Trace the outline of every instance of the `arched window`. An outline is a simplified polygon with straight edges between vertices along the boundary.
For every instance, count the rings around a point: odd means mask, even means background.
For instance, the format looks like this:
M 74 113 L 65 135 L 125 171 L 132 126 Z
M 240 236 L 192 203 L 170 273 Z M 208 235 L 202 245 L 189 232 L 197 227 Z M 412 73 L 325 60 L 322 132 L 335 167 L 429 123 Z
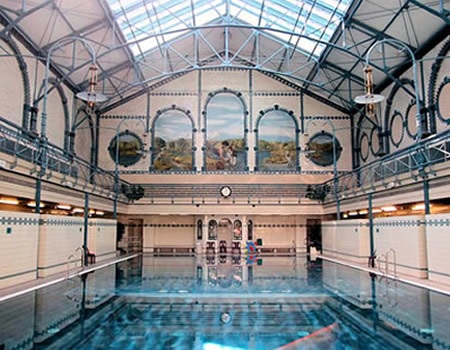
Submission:
M 287 111 L 286 109 L 280 108 L 276 105 L 275 107 L 264 111 L 261 111 L 256 125 L 257 151 L 257 165 L 256 170 L 263 171 L 293 171 L 298 170 L 298 135 L 299 131 L 296 119 L 292 111 Z
M 203 225 L 202 220 L 198 220 L 197 223 L 197 238 L 198 240 L 202 240 L 203 238 Z
M 248 223 L 248 241 L 252 241 L 253 239 L 253 224 L 252 220 L 249 220 Z
M 246 144 L 246 117 L 248 113 L 244 102 L 240 93 L 225 89 L 209 94 L 204 113 L 205 119 L 205 140 L 204 169 L 207 171 L 244 171 L 247 167 Z
M 152 129 L 152 169 L 156 171 L 192 171 L 194 164 L 194 150 L 193 146 L 194 134 L 196 131 L 189 111 L 180 108 L 173 105 L 173 106 L 157 112 L 157 114 L 153 122 Z
M 342 148 L 338 139 L 334 136 L 334 145 L 333 142 L 333 135 L 323 131 L 312 136 L 307 145 L 306 149 L 307 153 L 307 157 L 315 164 L 323 167 L 332 165 L 333 163 L 338 161 L 342 152 Z
M 218 225 L 216 220 L 210 220 L 208 226 L 208 239 L 211 240 L 216 240 L 217 238 L 217 233 Z

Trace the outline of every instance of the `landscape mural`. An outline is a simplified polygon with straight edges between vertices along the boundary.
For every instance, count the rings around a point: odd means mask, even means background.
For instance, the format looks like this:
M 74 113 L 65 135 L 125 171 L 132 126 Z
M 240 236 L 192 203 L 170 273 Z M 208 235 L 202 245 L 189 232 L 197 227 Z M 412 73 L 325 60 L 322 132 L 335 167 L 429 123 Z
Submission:
M 290 115 L 283 111 L 275 110 L 264 115 L 260 121 L 258 131 L 258 155 L 257 153 L 258 169 L 261 171 L 291 171 L 296 169 L 297 160 L 296 141 L 296 126 L 294 121 Z
M 119 144 L 118 150 L 118 154 L 116 155 L 117 150 L 116 147 L 116 136 L 112 139 L 108 148 L 111 158 L 115 161 L 118 155 L 118 163 L 123 166 L 127 167 L 135 164 L 142 158 L 143 152 L 143 146 L 142 142 L 138 136 L 128 131 L 126 131 L 119 134 L 118 138 Z
M 232 94 L 226 93 L 222 93 L 213 97 L 208 104 L 207 109 L 207 118 L 206 122 L 207 126 L 206 165 L 206 171 L 218 171 L 222 170 L 231 171 L 241 171 L 245 170 L 246 163 L 244 129 L 244 107 L 239 98 Z
M 153 169 L 157 171 L 190 171 L 193 167 L 192 138 L 192 124 L 189 118 L 182 112 L 175 110 L 169 110 L 160 115 L 155 122 L 154 129 L 153 156 Z

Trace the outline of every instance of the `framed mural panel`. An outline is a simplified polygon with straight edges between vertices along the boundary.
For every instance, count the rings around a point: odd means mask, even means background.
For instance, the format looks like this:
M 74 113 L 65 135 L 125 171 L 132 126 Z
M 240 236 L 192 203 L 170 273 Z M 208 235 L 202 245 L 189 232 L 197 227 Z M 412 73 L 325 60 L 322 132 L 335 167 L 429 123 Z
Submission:
M 192 171 L 194 162 L 193 143 L 193 122 L 188 111 L 185 111 L 180 108 L 174 106 L 158 112 L 153 122 L 152 131 L 153 131 L 152 146 L 152 170 L 157 171 Z
M 298 136 L 298 127 L 293 113 L 286 110 L 276 107 L 267 111 L 261 111 L 260 116 L 257 122 L 257 171 L 295 171 L 298 167 Z
M 247 166 L 245 127 L 247 110 L 240 94 L 227 89 L 219 92 L 211 94 L 206 104 L 205 115 L 206 136 L 205 153 L 205 171 L 245 171 Z
M 115 163 L 118 156 L 118 161 L 119 165 L 127 167 L 135 164 L 143 157 L 144 151 L 144 146 L 142 140 L 134 133 L 126 130 L 123 132 L 119 133 L 118 137 L 114 136 L 109 145 L 108 150 L 111 158 Z M 117 151 L 117 146 L 116 142 L 118 138 L 118 154 Z
M 307 145 L 306 152 L 307 150 L 307 158 L 317 165 L 322 166 L 327 166 L 332 165 L 334 161 L 333 156 L 333 146 L 335 149 L 335 159 L 336 163 L 339 160 L 342 150 L 339 140 L 335 137 L 334 140 L 334 147 L 333 144 L 333 135 L 323 131 L 312 136 Z

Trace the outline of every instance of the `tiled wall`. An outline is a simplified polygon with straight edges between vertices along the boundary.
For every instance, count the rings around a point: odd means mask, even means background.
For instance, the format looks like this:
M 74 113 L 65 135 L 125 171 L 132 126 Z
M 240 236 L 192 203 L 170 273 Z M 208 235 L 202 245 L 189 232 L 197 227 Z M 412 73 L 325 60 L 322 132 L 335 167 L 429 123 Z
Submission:
M 426 240 L 428 261 L 429 279 L 438 282 L 450 284 L 450 214 L 442 214 L 438 215 L 426 215 L 426 221 L 427 223 L 426 228 L 427 242 Z
M 377 255 L 382 261 L 386 260 L 381 256 L 391 249 L 395 249 L 396 254 L 398 273 L 402 273 L 408 275 L 420 278 L 427 278 L 427 262 L 426 241 L 424 219 L 424 215 L 416 215 L 414 216 L 403 216 L 379 218 L 374 220 L 374 228 L 375 244 Z M 393 259 L 391 254 L 389 260 L 391 267 Z
M 0 211 L 0 288 L 31 280 L 36 278 L 37 258 L 37 251 L 39 228 L 39 216 L 35 214 L 27 213 Z
M 367 263 L 370 254 L 369 237 L 369 230 L 367 220 L 347 220 L 343 221 L 328 221 L 323 223 L 322 229 L 323 251 L 325 256 L 336 257 L 349 261 L 359 263 Z
M 96 254 L 96 262 L 103 260 L 111 258 L 116 255 L 116 238 L 117 232 L 116 227 L 117 225 L 116 220 L 99 219 L 93 218 L 95 219 L 89 219 L 88 234 L 88 246 L 89 252 Z
M 81 217 L 73 217 L 50 215 L 41 215 L 42 223 L 39 234 L 39 254 L 38 263 L 39 277 L 42 277 L 59 272 L 65 271 L 68 266 L 68 257 L 73 254 L 76 255 L 76 266 L 81 266 L 81 251 L 75 251 L 83 245 L 83 239 L 84 219 Z M 75 262 L 70 265 L 75 268 Z
M 144 218 L 144 252 L 152 252 L 154 247 L 195 247 L 195 221 L 193 216 L 152 216 Z

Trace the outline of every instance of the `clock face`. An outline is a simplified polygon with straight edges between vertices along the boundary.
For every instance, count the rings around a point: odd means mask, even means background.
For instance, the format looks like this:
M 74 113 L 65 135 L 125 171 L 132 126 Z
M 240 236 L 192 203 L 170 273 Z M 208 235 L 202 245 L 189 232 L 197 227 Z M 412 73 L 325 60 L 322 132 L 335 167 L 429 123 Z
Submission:
M 232 192 L 231 188 L 229 186 L 225 186 L 220 189 L 220 193 L 224 198 L 225 196 L 225 198 L 230 196 Z

